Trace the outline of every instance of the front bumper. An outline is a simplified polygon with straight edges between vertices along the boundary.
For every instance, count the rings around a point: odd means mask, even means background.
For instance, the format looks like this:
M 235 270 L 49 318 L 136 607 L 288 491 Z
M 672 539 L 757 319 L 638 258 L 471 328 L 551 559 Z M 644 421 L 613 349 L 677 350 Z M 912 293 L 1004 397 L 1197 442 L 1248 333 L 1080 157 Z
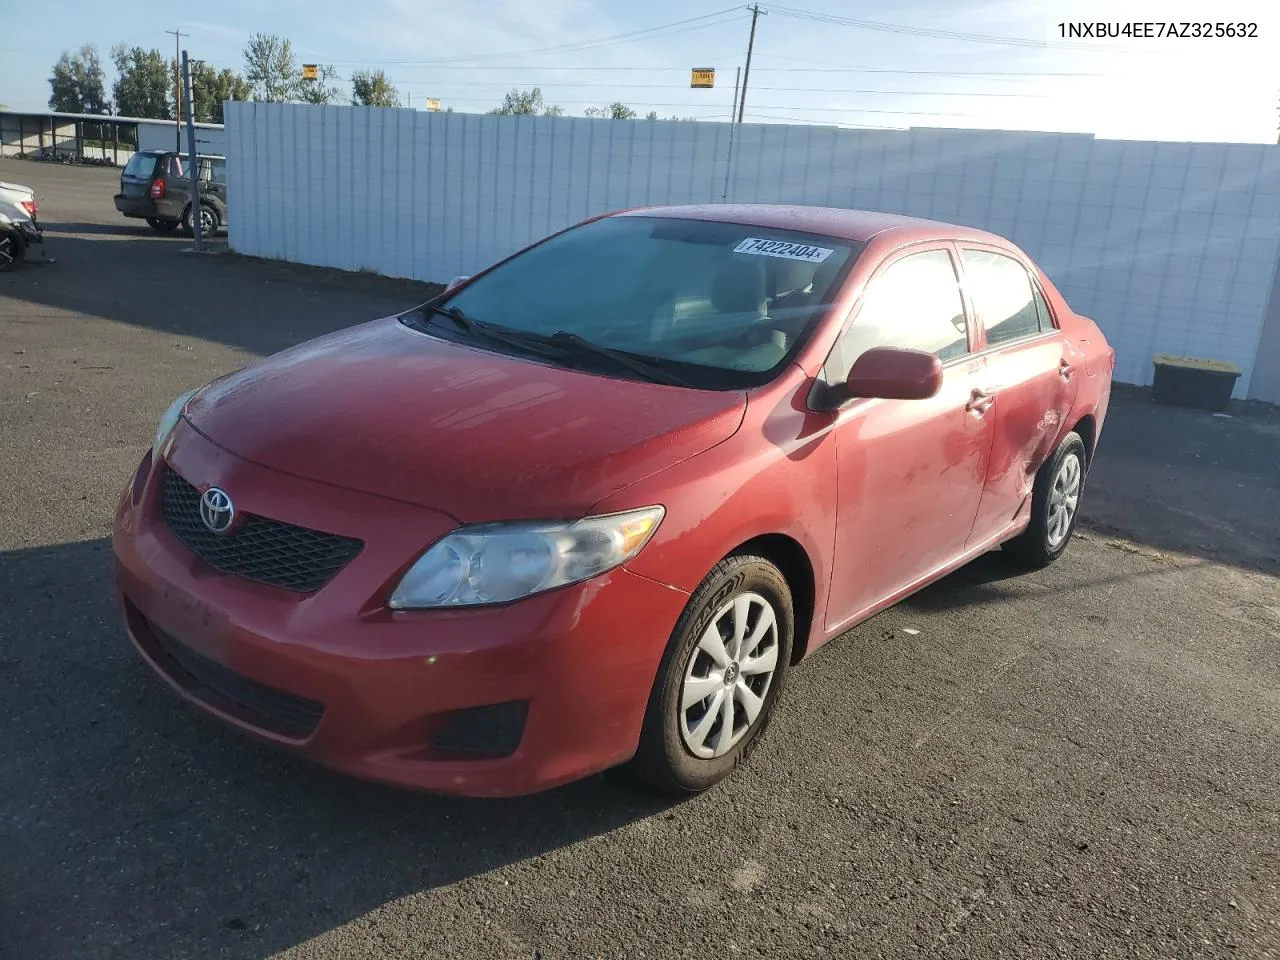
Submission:
M 400 575 L 428 543 L 453 525 L 452 520 L 424 509 L 285 475 L 235 458 L 181 423 L 168 453 L 169 465 L 196 485 L 218 484 L 246 511 L 365 540 L 363 551 L 314 594 L 300 594 L 213 571 L 176 539 L 160 518 L 160 474 L 147 457 L 121 499 L 114 528 L 117 585 L 132 640 L 145 661 L 188 701 L 244 731 L 354 776 L 421 789 L 478 796 L 520 795 L 551 787 L 624 762 L 633 754 L 659 660 L 688 595 L 620 568 L 598 578 L 505 606 L 451 611 L 393 612 L 383 602 Z M 450 736 L 498 717 L 515 749 L 505 755 L 461 751 Z

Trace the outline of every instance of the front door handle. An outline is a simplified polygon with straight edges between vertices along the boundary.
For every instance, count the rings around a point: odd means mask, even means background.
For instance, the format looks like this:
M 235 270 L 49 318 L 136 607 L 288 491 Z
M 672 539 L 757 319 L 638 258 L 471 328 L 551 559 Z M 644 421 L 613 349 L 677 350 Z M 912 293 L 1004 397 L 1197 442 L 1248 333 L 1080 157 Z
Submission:
M 991 407 L 995 399 L 995 394 L 975 388 L 971 392 L 970 400 L 965 405 L 965 410 L 979 415 L 983 414 Z
M 1060 362 L 1059 369 L 1060 376 L 1065 380 L 1069 380 L 1074 370 L 1074 365 L 1070 363 L 1067 359 L 1063 358 Z

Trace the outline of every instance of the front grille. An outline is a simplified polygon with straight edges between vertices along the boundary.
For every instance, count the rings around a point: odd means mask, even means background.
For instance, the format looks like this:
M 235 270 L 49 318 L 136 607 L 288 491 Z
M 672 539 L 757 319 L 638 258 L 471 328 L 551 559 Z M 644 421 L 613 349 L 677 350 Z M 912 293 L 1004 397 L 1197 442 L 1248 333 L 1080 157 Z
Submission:
M 213 569 L 297 592 L 308 593 L 318 590 L 333 578 L 362 548 L 362 541 L 255 515 L 245 515 L 229 534 L 215 534 L 206 527 L 200 515 L 200 491 L 167 466 L 164 470 L 161 510 L 163 521 L 175 537 Z
M 203 702 L 250 725 L 289 738 L 302 740 L 310 736 L 320 721 L 325 709 L 321 703 L 254 681 L 196 652 L 143 618 L 135 609 L 130 619 L 135 635 L 154 662 L 184 690 Z

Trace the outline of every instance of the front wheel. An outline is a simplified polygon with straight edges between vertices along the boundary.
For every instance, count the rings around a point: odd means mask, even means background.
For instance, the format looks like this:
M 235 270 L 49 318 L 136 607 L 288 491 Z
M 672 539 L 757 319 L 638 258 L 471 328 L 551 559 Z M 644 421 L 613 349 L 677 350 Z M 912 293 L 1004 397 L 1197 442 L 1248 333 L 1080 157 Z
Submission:
M 0 272 L 6 272 L 14 270 L 21 265 L 25 258 L 25 241 L 16 230 L 0 227 Z
M 1065 437 L 1053 455 L 1042 466 L 1037 474 L 1033 489 L 1030 524 L 1022 534 L 1003 545 L 1005 550 L 1031 567 L 1039 568 L 1048 566 L 1064 552 L 1074 531 L 1087 468 L 1087 452 L 1081 437 L 1073 431 Z
M 793 597 L 785 578 L 771 562 L 757 556 L 734 556 L 721 560 L 692 595 L 669 641 L 649 700 L 638 750 L 630 766 L 639 777 L 668 792 L 685 795 L 704 791 L 729 775 L 751 752 L 769 723 L 790 659 L 794 627 Z

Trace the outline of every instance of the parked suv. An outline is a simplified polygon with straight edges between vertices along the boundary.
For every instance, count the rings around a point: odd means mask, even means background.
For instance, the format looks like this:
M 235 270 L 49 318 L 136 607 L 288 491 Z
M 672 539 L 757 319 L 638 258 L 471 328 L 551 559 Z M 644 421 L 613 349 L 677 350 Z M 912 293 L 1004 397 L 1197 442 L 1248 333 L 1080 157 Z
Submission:
M 158 232 L 169 233 L 181 226 L 188 232 L 192 231 L 190 203 L 190 182 L 187 157 L 174 151 L 146 151 L 135 153 L 122 171 L 120 192 L 114 198 L 116 208 L 127 217 L 144 219 Z M 197 155 L 202 234 L 211 236 L 227 223 L 226 186 L 226 162 L 224 157 L 215 155 Z

